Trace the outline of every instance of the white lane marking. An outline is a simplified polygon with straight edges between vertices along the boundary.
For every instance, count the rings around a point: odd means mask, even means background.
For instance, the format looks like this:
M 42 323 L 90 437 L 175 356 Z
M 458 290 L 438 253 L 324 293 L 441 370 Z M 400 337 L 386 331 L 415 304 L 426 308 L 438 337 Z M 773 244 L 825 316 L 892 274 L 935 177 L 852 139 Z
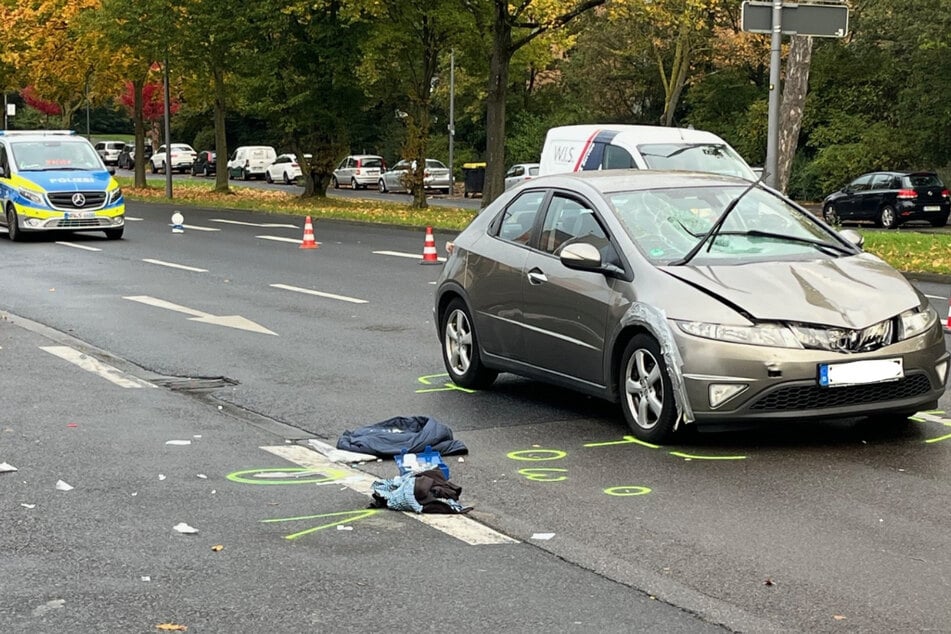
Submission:
M 944 300 L 944 299 L 948 299 L 950 298 L 940 297 L 941 296 L 927 295 L 926 293 L 925 297 L 933 299 Z
M 125 220 L 128 221 L 139 222 L 144 220 L 143 218 L 135 217 L 125 216 Z
M 212 232 L 216 232 L 220 231 L 220 228 L 214 227 L 205 227 L 186 224 L 183 224 L 182 227 L 187 229 L 199 231 Z
M 204 323 L 277 336 L 278 334 L 250 320 L 238 315 L 218 316 L 179 305 L 149 296 L 126 296 L 122 298 L 148 305 L 190 315 L 189 320 Z
M 259 239 L 291 243 L 300 245 L 302 243 L 302 239 L 297 239 L 278 236 L 258 235 L 254 237 Z M 318 245 L 322 244 L 321 242 L 317 242 Z
M 101 252 L 101 249 L 89 246 L 63 241 L 56 241 L 55 244 L 57 244 L 74 248 L 90 251 L 97 252 Z
M 164 261 L 146 258 L 141 261 L 166 267 L 195 272 L 208 272 L 207 269 L 193 267 Z
M 213 222 L 237 225 L 248 226 L 263 228 L 286 228 L 299 229 L 300 227 L 291 224 L 269 223 L 255 223 L 224 219 L 211 219 L 208 221 Z
M 155 385 L 127 374 L 112 366 L 103 363 L 79 351 L 67 346 L 47 346 L 40 349 L 65 360 L 85 370 L 93 373 L 123 388 L 157 387 Z
M 318 296 L 358 304 L 365 304 L 369 301 L 361 299 L 340 295 L 303 288 L 282 284 L 270 284 L 271 287 L 300 293 Z
M 422 254 L 413 254 L 402 252 L 393 251 L 385 250 L 380 251 L 374 251 L 371 253 L 375 254 L 421 260 L 423 258 Z M 438 257 L 437 260 L 441 262 L 445 262 L 446 258 L 442 257 Z
M 433 515 L 404 512 L 404 515 L 428 525 L 470 545 L 510 544 L 519 542 L 464 515 Z M 260 447 L 266 451 L 306 468 L 317 469 L 331 469 L 347 472 L 349 476 L 339 481 L 341 485 L 365 495 L 371 495 L 372 491 L 371 485 L 376 478 L 341 463 L 333 463 L 320 454 L 300 445 L 285 445 Z

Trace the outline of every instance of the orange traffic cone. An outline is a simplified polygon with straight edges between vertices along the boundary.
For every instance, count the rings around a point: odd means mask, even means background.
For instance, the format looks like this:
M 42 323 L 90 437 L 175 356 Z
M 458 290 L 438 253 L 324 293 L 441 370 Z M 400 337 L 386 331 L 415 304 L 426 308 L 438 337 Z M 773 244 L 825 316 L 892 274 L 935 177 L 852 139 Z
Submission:
M 431 226 L 427 226 L 422 259 L 421 264 L 440 264 L 438 259 L 435 241 Z
M 314 249 L 318 248 L 318 244 L 315 239 L 311 217 L 307 215 L 305 222 L 303 239 L 300 245 L 300 249 Z

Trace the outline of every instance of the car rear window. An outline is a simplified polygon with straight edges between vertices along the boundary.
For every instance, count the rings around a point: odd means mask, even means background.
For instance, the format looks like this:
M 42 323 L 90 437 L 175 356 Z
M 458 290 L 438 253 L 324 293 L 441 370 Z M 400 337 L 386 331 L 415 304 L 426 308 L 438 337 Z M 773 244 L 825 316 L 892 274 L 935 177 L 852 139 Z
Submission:
M 365 158 L 360 160 L 361 167 L 372 168 L 382 168 L 382 160 L 378 158 Z
M 906 186 L 913 187 L 939 187 L 943 186 L 941 180 L 934 174 L 915 174 L 904 177 Z
M 269 154 L 268 150 L 260 149 L 256 150 L 251 150 L 251 157 L 257 159 L 264 159 L 268 158 Z
M 532 176 L 537 176 L 539 172 L 539 167 L 532 167 L 530 168 L 529 169 L 529 174 Z
M 121 150 L 124 146 L 124 143 L 118 142 L 120 143 L 116 143 L 115 142 L 111 143 L 106 143 L 106 148 L 109 149 Z

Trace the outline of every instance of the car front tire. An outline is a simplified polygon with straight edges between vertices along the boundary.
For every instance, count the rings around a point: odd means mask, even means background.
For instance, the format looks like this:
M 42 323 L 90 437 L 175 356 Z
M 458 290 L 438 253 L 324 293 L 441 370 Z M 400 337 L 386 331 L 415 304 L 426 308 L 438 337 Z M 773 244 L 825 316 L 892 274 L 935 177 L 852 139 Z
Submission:
M 10 240 L 15 242 L 23 240 L 23 235 L 18 226 L 18 222 L 17 215 L 12 205 L 8 205 L 6 212 L 6 219 L 8 231 L 8 236 Z
M 841 220 L 838 215 L 834 205 L 830 203 L 824 206 L 823 211 L 823 218 L 827 224 L 835 226 L 841 224 Z
M 331 182 L 333 189 L 338 189 L 340 188 L 339 183 L 336 177 L 332 177 Z
M 268 184 L 273 184 L 273 180 L 269 171 L 265 171 L 265 179 Z
M 488 388 L 496 379 L 498 372 L 485 367 L 481 359 L 478 342 L 470 312 L 463 300 L 457 298 L 451 301 L 444 312 L 441 324 L 442 352 L 445 366 L 453 383 L 463 388 L 482 389 Z
M 104 230 L 107 239 L 112 240 L 117 240 L 122 238 L 124 233 L 124 226 L 117 228 Z
M 625 420 L 636 438 L 645 442 L 661 444 L 672 438 L 677 414 L 672 385 L 660 346 L 650 334 L 639 333 L 628 342 L 622 355 L 618 383 L 618 391 Z
M 387 188 L 384 180 L 381 177 L 378 182 L 378 189 L 380 193 L 387 193 Z

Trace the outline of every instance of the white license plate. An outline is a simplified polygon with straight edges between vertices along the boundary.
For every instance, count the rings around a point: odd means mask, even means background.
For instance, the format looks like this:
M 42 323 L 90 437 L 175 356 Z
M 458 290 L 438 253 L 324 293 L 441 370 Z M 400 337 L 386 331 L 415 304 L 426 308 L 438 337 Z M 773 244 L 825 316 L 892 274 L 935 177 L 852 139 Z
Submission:
M 927 205 L 929 206 L 924 206 L 923 210 L 927 212 L 932 211 L 940 211 L 941 207 L 937 205 Z
M 64 213 L 64 218 L 68 220 L 69 219 L 89 219 L 95 217 L 95 212 L 91 211 L 80 211 L 76 212 L 68 212 Z
M 818 370 L 820 386 L 827 387 L 867 384 L 897 380 L 903 377 L 903 361 L 900 357 L 893 359 L 868 360 L 834 364 L 820 364 Z

